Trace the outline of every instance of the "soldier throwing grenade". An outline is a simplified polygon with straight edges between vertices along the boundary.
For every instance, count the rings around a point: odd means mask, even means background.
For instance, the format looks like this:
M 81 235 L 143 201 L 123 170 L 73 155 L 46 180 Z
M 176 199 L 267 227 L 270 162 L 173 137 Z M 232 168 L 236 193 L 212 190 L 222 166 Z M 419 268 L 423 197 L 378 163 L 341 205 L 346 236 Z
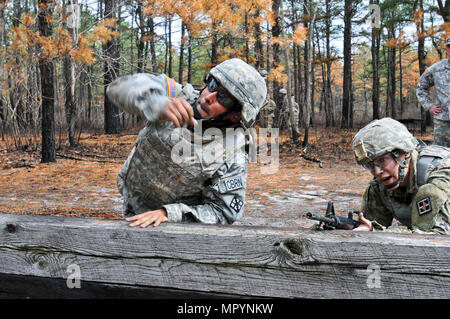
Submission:
M 219 153 L 216 157 L 204 157 L 194 152 L 192 157 L 180 162 L 173 159 L 173 148 L 181 143 L 189 149 L 195 148 L 194 144 L 196 131 L 193 127 L 198 120 L 203 127 L 213 127 L 224 132 L 223 139 L 227 139 L 226 128 L 251 128 L 266 97 L 267 90 L 264 80 L 255 69 L 240 59 L 230 59 L 211 69 L 206 79 L 207 86 L 197 96 L 191 85 L 182 86 L 164 75 L 137 74 L 120 78 L 111 83 L 107 90 L 108 98 L 120 108 L 131 113 L 144 115 L 148 121 L 145 127 L 140 132 L 135 145 L 117 177 L 118 188 L 123 197 L 125 218 L 133 226 L 146 227 L 151 224 L 157 226 L 163 222 L 192 221 L 206 223 L 232 223 L 242 216 L 245 198 L 248 156 L 245 148 L 246 138 L 243 130 L 236 130 L 232 137 L 234 143 L 200 136 L 202 152 L 210 154 Z M 218 146 L 224 146 L 223 153 L 217 152 Z

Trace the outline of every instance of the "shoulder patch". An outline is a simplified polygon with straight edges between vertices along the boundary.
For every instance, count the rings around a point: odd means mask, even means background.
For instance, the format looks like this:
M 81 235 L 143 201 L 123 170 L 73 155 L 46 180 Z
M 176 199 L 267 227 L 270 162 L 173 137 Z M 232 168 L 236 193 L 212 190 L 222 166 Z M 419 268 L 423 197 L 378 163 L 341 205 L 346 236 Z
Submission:
M 237 196 L 234 196 L 230 204 L 230 206 L 237 214 L 240 211 L 243 205 L 243 201 Z
M 429 197 L 425 197 L 427 198 L 417 201 L 416 203 L 418 210 L 419 215 L 423 215 L 428 213 L 432 211 L 432 203 Z

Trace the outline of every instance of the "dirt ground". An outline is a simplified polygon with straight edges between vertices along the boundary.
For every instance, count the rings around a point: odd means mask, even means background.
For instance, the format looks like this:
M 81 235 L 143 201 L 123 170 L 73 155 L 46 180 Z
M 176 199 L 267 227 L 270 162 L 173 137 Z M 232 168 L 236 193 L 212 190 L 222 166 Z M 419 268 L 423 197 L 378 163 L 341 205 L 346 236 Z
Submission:
M 57 151 L 57 163 L 40 163 L 40 150 L 10 150 L 11 143 L 0 141 L 0 213 L 73 216 L 112 219 L 121 219 L 122 200 L 116 186 L 116 176 L 134 144 L 137 136 L 128 134 L 116 135 L 82 134 L 77 147 L 71 149 L 64 145 Z M 278 169 L 271 171 L 262 163 L 249 163 L 245 209 L 243 218 L 234 224 L 240 225 L 269 226 L 277 227 L 296 226 L 309 227 L 315 223 L 303 217 L 307 211 L 324 214 L 328 201 L 333 200 L 337 215 L 345 215 L 349 209 L 359 209 L 362 193 L 370 177 L 370 173 L 355 164 L 350 145 L 353 137 L 357 130 L 350 130 L 311 128 L 310 133 L 309 145 L 306 149 L 298 145 L 293 145 L 283 131 L 280 135 L 280 152 Z M 426 140 L 433 140 L 429 133 L 417 137 Z

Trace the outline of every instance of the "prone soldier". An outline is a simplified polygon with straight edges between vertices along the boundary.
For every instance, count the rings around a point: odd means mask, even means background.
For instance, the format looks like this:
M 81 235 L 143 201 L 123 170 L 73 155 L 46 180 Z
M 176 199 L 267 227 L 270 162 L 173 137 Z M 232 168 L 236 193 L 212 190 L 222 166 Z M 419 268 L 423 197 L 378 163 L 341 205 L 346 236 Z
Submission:
M 385 118 L 373 121 L 359 131 L 353 139 L 352 146 L 357 163 L 369 170 L 373 177 L 364 193 L 361 210 L 365 213 L 360 215 L 361 225 L 353 230 L 359 231 L 384 230 L 391 225 L 394 218 L 414 232 L 420 232 L 444 234 L 450 234 L 450 149 L 437 145 L 427 146 L 412 135 L 403 124 L 390 118 Z

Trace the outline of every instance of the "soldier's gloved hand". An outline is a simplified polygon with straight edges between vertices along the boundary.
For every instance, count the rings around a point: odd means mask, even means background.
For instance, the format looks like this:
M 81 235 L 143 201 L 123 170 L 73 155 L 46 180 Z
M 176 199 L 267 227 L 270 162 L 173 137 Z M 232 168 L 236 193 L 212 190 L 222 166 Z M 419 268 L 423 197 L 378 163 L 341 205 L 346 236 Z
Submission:
M 168 103 L 163 111 L 160 116 L 160 120 L 164 121 L 169 120 L 177 127 L 181 127 L 185 123 L 189 123 L 194 126 L 198 123 L 196 121 L 194 118 L 194 114 L 193 110 L 191 106 L 187 101 L 180 97 L 172 100 Z
M 361 225 L 356 228 L 353 229 L 353 231 L 371 231 L 373 230 L 373 226 L 371 221 L 367 220 L 363 215 L 363 213 L 360 213 L 359 216 L 359 220 L 360 218 Z
M 149 211 L 144 213 L 143 213 L 127 218 L 126 217 L 126 221 L 134 221 L 128 226 L 133 227 L 139 226 L 143 228 L 144 228 L 148 226 L 153 223 L 155 227 L 159 226 L 160 223 L 168 221 L 166 209 L 160 209 L 158 210 Z

